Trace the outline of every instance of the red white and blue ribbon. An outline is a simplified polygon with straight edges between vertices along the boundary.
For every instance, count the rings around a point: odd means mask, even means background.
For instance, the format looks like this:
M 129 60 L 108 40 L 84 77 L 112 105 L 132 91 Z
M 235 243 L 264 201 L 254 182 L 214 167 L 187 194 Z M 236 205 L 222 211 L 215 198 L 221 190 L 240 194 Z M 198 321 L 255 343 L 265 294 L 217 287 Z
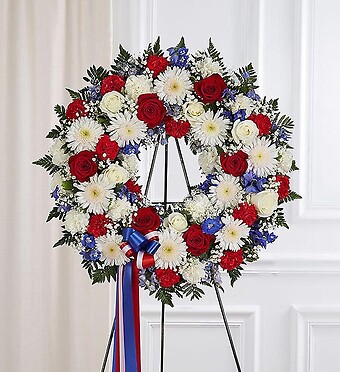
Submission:
M 123 238 L 124 242 L 121 247 L 125 254 L 133 260 L 123 266 L 119 267 L 118 272 L 116 290 L 116 305 L 113 361 L 112 372 L 141 372 L 140 334 L 140 320 L 139 297 L 139 269 L 144 269 L 154 265 L 154 260 L 153 256 L 159 247 L 159 243 L 157 240 L 157 232 L 152 232 L 144 236 L 140 233 L 132 228 L 125 228 L 123 231 Z

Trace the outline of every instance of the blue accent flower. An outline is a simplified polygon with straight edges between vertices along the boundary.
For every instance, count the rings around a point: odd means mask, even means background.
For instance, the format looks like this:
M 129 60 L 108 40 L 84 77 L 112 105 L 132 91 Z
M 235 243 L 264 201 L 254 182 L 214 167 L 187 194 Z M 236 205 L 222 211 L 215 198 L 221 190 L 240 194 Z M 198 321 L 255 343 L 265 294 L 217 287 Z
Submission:
M 96 249 L 92 249 L 90 252 L 90 260 L 92 261 L 96 261 L 100 259 L 101 257 L 101 253 L 100 251 Z
M 277 237 L 273 232 L 271 233 L 267 232 L 269 231 L 264 231 L 262 232 L 258 230 L 256 229 L 258 228 L 252 228 L 249 233 L 250 238 L 252 239 L 255 245 L 259 245 L 263 247 L 264 248 L 266 248 L 267 244 L 275 241 Z
M 139 152 L 139 145 L 137 144 L 133 145 L 131 144 L 126 144 L 121 150 L 122 153 L 127 155 L 134 154 L 138 154 Z
M 219 266 L 218 264 L 214 264 L 210 262 L 208 262 L 204 269 L 206 274 L 206 276 L 202 279 L 202 283 L 203 282 L 210 284 L 214 283 L 218 284 L 222 284 L 222 279 L 220 273 Z
M 246 111 L 245 109 L 241 109 L 239 110 L 234 114 L 233 115 L 233 121 L 235 121 L 239 119 L 242 121 L 246 119 Z
M 167 51 L 169 52 L 170 58 L 170 65 L 173 66 L 181 67 L 182 68 L 187 66 L 187 63 L 189 58 L 188 53 L 188 49 L 184 47 L 179 48 L 175 48 L 171 47 L 173 48 L 168 48 Z
M 100 86 L 98 85 L 94 86 L 88 86 L 88 90 L 89 96 L 92 101 L 96 101 L 101 99 L 102 95 L 101 97 L 100 90 Z
M 236 97 L 235 99 L 235 94 L 238 92 L 234 90 L 229 90 L 229 88 L 227 88 L 223 91 L 222 96 L 223 98 L 227 96 L 234 101 L 235 101 Z
M 96 244 L 95 237 L 93 235 L 85 233 L 83 236 L 81 243 L 85 248 L 91 248 L 89 249 L 95 248 Z
M 71 209 L 71 205 L 70 205 L 66 203 L 60 203 L 58 206 L 58 211 L 63 212 L 61 213 L 66 213 L 70 211 Z
M 132 203 L 133 203 L 138 199 L 136 194 L 134 193 L 129 191 L 127 187 L 125 185 L 121 185 L 123 186 L 118 190 L 117 194 L 120 199 L 123 199 L 124 197 L 128 198 L 126 199 Z
M 202 226 L 202 231 L 207 234 L 213 235 L 221 229 L 224 225 L 221 220 L 221 217 L 217 216 L 219 217 L 213 218 L 208 218 L 202 223 L 201 228 Z
M 50 195 L 55 199 L 56 202 L 59 198 L 59 187 L 58 184 Z
M 198 188 L 203 191 L 207 193 L 208 192 L 211 185 L 212 185 L 212 181 L 216 179 L 216 176 L 212 174 L 208 174 L 205 181 L 204 181 L 198 185 Z
M 247 193 L 257 193 L 261 191 L 263 191 L 263 186 L 266 182 L 267 184 L 267 179 L 264 177 L 257 177 L 253 171 L 248 171 L 248 172 L 241 176 L 241 182 Z
M 251 98 L 252 99 L 257 101 L 260 100 L 260 96 L 257 94 L 256 94 L 255 90 L 251 90 L 247 93 L 247 97 Z

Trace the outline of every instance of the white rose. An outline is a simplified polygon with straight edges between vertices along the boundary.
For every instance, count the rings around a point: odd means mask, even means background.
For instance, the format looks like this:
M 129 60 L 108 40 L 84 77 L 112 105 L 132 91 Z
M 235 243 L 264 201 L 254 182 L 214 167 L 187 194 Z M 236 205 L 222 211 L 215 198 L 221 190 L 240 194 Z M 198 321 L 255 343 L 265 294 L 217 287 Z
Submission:
M 183 277 L 183 279 L 192 284 L 197 284 L 205 277 L 205 273 L 204 269 L 205 265 L 197 259 L 194 259 L 190 262 L 180 270 Z
M 116 91 L 112 91 L 105 94 L 102 99 L 100 103 L 100 107 L 102 111 L 108 114 L 114 114 L 116 113 L 121 109 L 125 99 L 124 96 L 120 93 Z
M 264 191 L 251 195 L 251 203 L 254 204 L 257 210 L 260 217 L 269 217 L 274 211 L 278 206 L 278 195 L 275 191 L 271 190 L 264 190 Z
M 173 228 L 175 230 L 179 232 L 183 232 L 187 230 L 188 226 L 188 224 L 187 220 L 185 216 L 178 212 L 172 212 L 164 221 L 164 226 Z
M 249 145 L 259 134 L 259 130 L 255 123 L 253 121 L 249 120 L 245 120 L 243 121 L 237 120 L 233 125 L 232 131 L 231 131 L 233 139 L 237 144 L 241 142 L 244 144 Z
M 195 123 L 205 111 L 204 109 L 204 105 L 200 102 L 188 102 L 183 106 L 184 114 L 185 118 L 190 122 L 188 123 Z
M 65 145 L 65 141 L 59 140 L 61 139 L 56 139 L 50 148 L 50 150 L 49 151 L 52 157 L 52 162 L 58 166 L 63 164 L 68 160 L 69 156 L 66 154 L 65 153 L 63 148 L 61 147 Z
M 131 75 L 133 76 L 129 76 L 126 82 L 125 86 L 126 92 L 128 97 L 134 101 L 136 101 L 139 96 L 140 95 L 146 93 L 150 93 L 152 89 L 152 84 L 151 80 L 147 78 L 148 77 L 141 75 L 137 76 Z
M 201 73 L 203 78 L 205 78 L 211 75 L 216 73 L 220 73 L 220 67 L 219 63 L 215 61 L 215 63 L 211 57 L 207 57 L 197 63 L 197 67 Z
M 198 162 L 200 167 L 205 174 L 213 173 L 211 172 L 217 167 L 218 163 L 218 153 L 215 147 L 212 147 L 207 150 L 205 150 L 199 154 L 198 158 Z
M 71 233 L 71 234 L 75 234 L 79 232 L 85 232 L 88 226 L 89 220 L 90 217 L 88 213 L 79 212 L 73 209 L 73 210 L 69 211 L 66 216 L 65 219 L 65 229 Z
M 240 94 L 235 97 L 235 101 L 233 102 L 231 106 L 231 110 L 233 114 L 242 109 L 246 110 L 246 116 L 249 116 L 251 113 L 253 109 L 254 105 L 253 100 L 242 94 Z
M 132 154 L 130 155 L 122 155 L 122 164 L 125 169 L 130 173 L 128 174 L 135 175 L 138 171 L 138 159 L 136 155 Z
M 124 183 L 129 179 L 129 175 L 126 169 L 116 164 L 113 164 L 103 172 L 104 176 L 110 181 L 110 183 L 114 185 L 120 183 Z
M 286 149 L 279 151 L 280 156 L 279 161 L 279 168 L 282 172 L 287 173 L 290 171 L 292 165 L 293 159 L 293 157 L 292 152 Z

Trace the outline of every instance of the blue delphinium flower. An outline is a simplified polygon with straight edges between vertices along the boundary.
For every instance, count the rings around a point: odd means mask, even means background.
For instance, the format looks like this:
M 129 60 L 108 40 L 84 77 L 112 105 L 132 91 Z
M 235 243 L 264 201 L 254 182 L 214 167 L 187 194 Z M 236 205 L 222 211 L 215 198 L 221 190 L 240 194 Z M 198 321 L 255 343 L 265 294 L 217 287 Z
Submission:
M 217 283 L 215 284 L 221 285 L 222 283 L 222 279 L 220 274 L 219 265 L 211 262 L 208 262 L 204 269 L 205 271 L 205 277 L 201 281 L 209 284 Z
M 264 248 L 266 248 L 267 244 L 275 241 L 277 237 L 274 233 L 270 233 L 266 230 L 262 232 L 258 230 L 258 226 L 255 224 L 252 228 L 249 233 L 250 238 L 253 240 L 254 244 L 262 246 Z
M 94 86 L 88 86 L 88 90 L 89 96 L 92 101 L 96 101 L 101 99 L 100 88 L 100 86 L 98 85 Z
M 242 121 L 246 119 L 246 111 L 245 109 L 241 109 L 234 113 L 234 114 L 229 110 L 224 111 L 223 114 L 224 117 L 234 122 L 237 120 L 241 120 Z
M 134 154 L 138 154 L 139 152 L 139 145 L 137 144 L 134 145 L 130 144 L 126 144 L 121 150 L 122 153 L 128 155 Z
M 247 193 L 257 193 L 261 191 L 263 191 L 263 186 L 266 182 L 267 184 L 267 179 L 264 177 L 257 177 L 253 171 L 249 171 L 247 172 L 241 176 L 241 182 Z
M 167 113 L 169 116 L 176 117 L 180 115 L 182 108 L 183 107 L 177 104 L 171 104 L 166 102 L 164 105 L 166 109 Z
M 185 47 L 177 48 L 173 48 L 173 47 L 166 50 L 169 52 L 170 58 L 170 65 L 173 66 L 182 67 L 180 68 L 186 67 L 188 60 L 189 56 L 188 55 L 188 49 Z
M 70 205 L 66 203 L 63 202 L 58 205 L 58 210 L 59 212 L 66 213 L 70 211 L 71 209 L 71 205 Z
M 89 261 L 95 261 L 99 260 L 101 256 L 101 252 L 99 250 L 95 249 L 86 249 L 78 253 L 82 256 L 84 260 Z
M 155 272 L 155 268 L 148 268 L 150 269 L 146 269 L 140 270 L 139 275 L 139 284 L 141 288 L 147 289 L 151 292 L 153 292 L 156 290 L 158 282 Z
M 59 186 L 57 185 L 50 195 L 56 200 L 60 199 L 59 198 Z
M 257 94 L 256 94 L 255 90 L 251 90 L 247 93 L 247 97 L 248 97 L 257 101 L 260 100 L 260 96 Z
M 137 199 L 137 195 L 134 193 L 129 191 L 127 187 L 125 185 L 121 185 L 123 186 L 118 190 L 117 194 L 120 199 L 123 199 L 124 197 L 128 198 L 126 199 L 132 203 L 134 203 Z
M 212 174 L 208 174 L 205 181 L 204 181 L 198 185 L 198 188 L 203 191 L 206 192 L 208 192 L 211 185 L 212 185 L 212 181 L 216 179 L 216 176 Z
M 231 89 L 227 88 L 223 91 L 222 95 L 223 99 L 224 97 L 228 97 L 234 101 L 235 101 L 236 97 L 235 99 L 235 94 L 238 92 L 234 90 L 229 90 Z
M 85 233 L 83 236 L 81 243 L 85 248 L 89 248 L 90 249 L 95 248 L 96 244 L 95 237 L 93 235 Z
M 217 216 L 219 217 L 212 218 L 208 218 L 202 223 L 201 228 L 202 226 L 202 231 L 207 234 L 213 235 L 223 227 L 224 225 L 221 220 L 221 217 Z

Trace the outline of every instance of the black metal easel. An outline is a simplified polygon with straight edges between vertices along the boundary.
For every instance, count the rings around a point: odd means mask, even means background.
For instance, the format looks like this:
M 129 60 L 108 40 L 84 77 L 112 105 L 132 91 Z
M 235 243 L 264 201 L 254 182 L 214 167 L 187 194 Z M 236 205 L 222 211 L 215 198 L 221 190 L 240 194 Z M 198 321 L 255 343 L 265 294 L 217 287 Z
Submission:
M 218 285 L 214 282 L 214 287 L 223 320 L 237 369 L 237 372 L 242 372 L 241 368 L 234 343 L 220 293 Z M 165 320 L 165 306 L 162 302 L 161 309 L 161 321 L 160 334 L 161 338 L 160 353 L 160 372 L 164 372 L 164 348 L 165 334 L 164 330 Z M 164 177 L 163 200 L 164 209 L 166 210 L 168 203 L 167 197 L 168 191 L 168 160 L 169 156 L 168 152 L 168 142 L 164 146 L 165 151 L 164 164 Z M 146 184 L 145 193 L 145 197 L 148 194 L 153 174 L 161 138 L 159 135 L 154 149 L 149 172 Z M 183 156 L 178 138 L 175 138 L 175 142 L 178 154 L 189 195 L 191 195 L 191 188 Z M 105 372 L 105 371 L 114 333 L 115 323 L 113 323 L 106 350 L 102 366 L 101 372 Z

